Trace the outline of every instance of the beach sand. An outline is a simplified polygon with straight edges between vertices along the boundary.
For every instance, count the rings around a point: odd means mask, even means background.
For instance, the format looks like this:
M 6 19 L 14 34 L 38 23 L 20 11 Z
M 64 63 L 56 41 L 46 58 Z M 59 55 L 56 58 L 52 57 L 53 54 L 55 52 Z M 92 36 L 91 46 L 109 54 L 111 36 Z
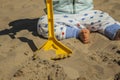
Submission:
M 92 33 L 90 36 L 92 41 L 88 44 L 84 44 L 80 41 L 74 38 L 63 40 L 60 42 L 62 43 L 71 49 L 73 52 L 70 57 L 64 59 L 53 61 L 55 60 L 50 60 L 50 57 L 55 55 L 55 52 L 50 50 L 51 51 L 45 51 L 41 49 L 41 50 L 37 52 L 37 58 L 33 60 L 33 55 L 36 54 L 36 50 L 40 48 L 47 40 L 39 36 L 38 36 L 36 27 L 39 17 L 45 14 L 43 9 L 45 8 L 44 1 L 42 0 L 10 0 L 12 1 L 6 0 L 0 0 L 0 53 L 0 80 L 120 80 L 120 41 L 112 41 L 107 38 L 104 36 L 98 33 Z M 95 8 L 96 9 L 102 10 L 108 13 L 115 19 L 120 22 L 120 1 L 118 0 L 94 0 Z

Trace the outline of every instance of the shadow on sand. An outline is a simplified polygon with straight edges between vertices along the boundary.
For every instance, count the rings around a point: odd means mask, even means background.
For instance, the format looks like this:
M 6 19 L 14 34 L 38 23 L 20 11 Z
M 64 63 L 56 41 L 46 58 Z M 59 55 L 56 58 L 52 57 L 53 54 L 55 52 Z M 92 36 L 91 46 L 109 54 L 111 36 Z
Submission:
M 0 35 L 8 35 L 13 39 L 17 38 L 15 37 L 16 33 L 21 31 L 24 30 L 28 30 L 28 31 L 33 33 L 31 34 L 35 36 L 39 36 L 37 33 L 37 26 L 38 18 L 34 19 L 22 19 L 13 21 L 8 24 L 10 27 L 9 29 L 5 29 L 0 31 Z M 33 41 L 34 40 L 31 40 L 25 37 L 19 37 L 18 39 L 23 42 L 29 43 L 28 44 L 32 50 L 32 51 L 36 51 L 37 49 Z

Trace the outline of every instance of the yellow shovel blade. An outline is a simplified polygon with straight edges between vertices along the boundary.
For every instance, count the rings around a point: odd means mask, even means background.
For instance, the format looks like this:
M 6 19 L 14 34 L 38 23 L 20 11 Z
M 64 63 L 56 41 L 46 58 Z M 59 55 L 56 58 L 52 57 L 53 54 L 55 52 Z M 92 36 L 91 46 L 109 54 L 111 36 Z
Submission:
M 70 56 L 68 55 L 72 53 L 72 51 L 61 43 L 55 38 L 54 31 L 54 27 L 53 14 L 52 0 L 46 0 L 47 8 L 47 12 L 48 16 L 47 14 L 48 18 L 48 29 L 49 35 L 48 40 L 42 47 L 38 49 L 38 51 L 42 48 L 45 50 L 51 50 L 51 49 L 55 51 L 56 53 L 56 58 L 62 59 L 62 58 Z
M 53 39 L 48 39 L 48 41 L 40 48 L 43 48 L 45 50 L 50 50 L 51 49 L 55 51 L 56 53 L 56 58 L 62 58 L 69 57 L 72 52 L 71 50 L 58 41 L 56 39 L 52 38 Z

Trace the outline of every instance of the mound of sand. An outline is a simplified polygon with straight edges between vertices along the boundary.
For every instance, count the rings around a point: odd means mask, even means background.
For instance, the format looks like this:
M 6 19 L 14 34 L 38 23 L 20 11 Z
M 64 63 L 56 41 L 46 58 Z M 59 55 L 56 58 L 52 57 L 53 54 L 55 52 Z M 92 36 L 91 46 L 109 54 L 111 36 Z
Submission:
M 53 51 L 47 51 L 40 50 L 37 55 L 37 57 L 34 61 L 32 56 L 34 55 L 36 50 L 46 42 L 47 40 L 39 36 L 38 35 L 36 31 L 36 25 L 39 17 L 45 14 L 43 10 L 45 6 L 43 0 L 35 0 L 37 1 L 31 0 L 14 0 L 10 1 L 6 0 L 1 0 L 0 3 L 1 3 L 0 8 L 0 61 L 0 80 L 119 80 L 120 78 L 120 41 L 112 41 L 100 34 L 96 33 L 92 33 L 91 36 L 91 41 L 89 44 L 85 44 L 81 43 L 82 42 L 78 40 L 73 38 L 60 41 L 65 45 L 68 46 L 73 52 L 71 56 L 71 57 L 60 60 L 55 60 L 57 61 L 50 60 L 51 55 L 53 55 L 56 53 Z M 99 9 L 109 13 L 109 14 L 117 20 L 120 21 L 119 13 L 120 5 L 119 7 L 120 3 L 118 0 L 94 0 L 95 8 L 95 9 Z

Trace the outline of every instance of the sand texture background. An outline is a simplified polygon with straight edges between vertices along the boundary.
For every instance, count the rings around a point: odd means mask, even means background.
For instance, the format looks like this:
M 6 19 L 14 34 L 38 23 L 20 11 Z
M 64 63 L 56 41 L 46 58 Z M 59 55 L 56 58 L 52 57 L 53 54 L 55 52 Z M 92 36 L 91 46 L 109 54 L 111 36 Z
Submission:
M 120 41 L 112 41 L 100 34 L 96 33 L 92 33 L 90 37 L 91 37 L 91 43 L 87 44 L 84 44 L 80 41 L 74 38 L 63 40 L 61 42 L 70 48 L 73 52 L 73 54 L 68 58 L 60 60 L 54 61 L 49 59 L 51 55 L 52 55 L 56 54 L 52 51 L 47 51 L 40 50 L 35 60 L 34 61 L 32 57 L 36 50 L 41 46 L 48 40 L 44 39 L 37 34 L 36 29 L 37 22 L 39 17 L 45 14 L 43 9 L 45 8 L 44 1 L 42 0 L 0 0 L 0 80 L 120 80 Z M 109 13 L 110 15 L 118 21 L 120 21 L 120 0 L 94 0 L 95 8 L 95 9 L 99 9 Z

